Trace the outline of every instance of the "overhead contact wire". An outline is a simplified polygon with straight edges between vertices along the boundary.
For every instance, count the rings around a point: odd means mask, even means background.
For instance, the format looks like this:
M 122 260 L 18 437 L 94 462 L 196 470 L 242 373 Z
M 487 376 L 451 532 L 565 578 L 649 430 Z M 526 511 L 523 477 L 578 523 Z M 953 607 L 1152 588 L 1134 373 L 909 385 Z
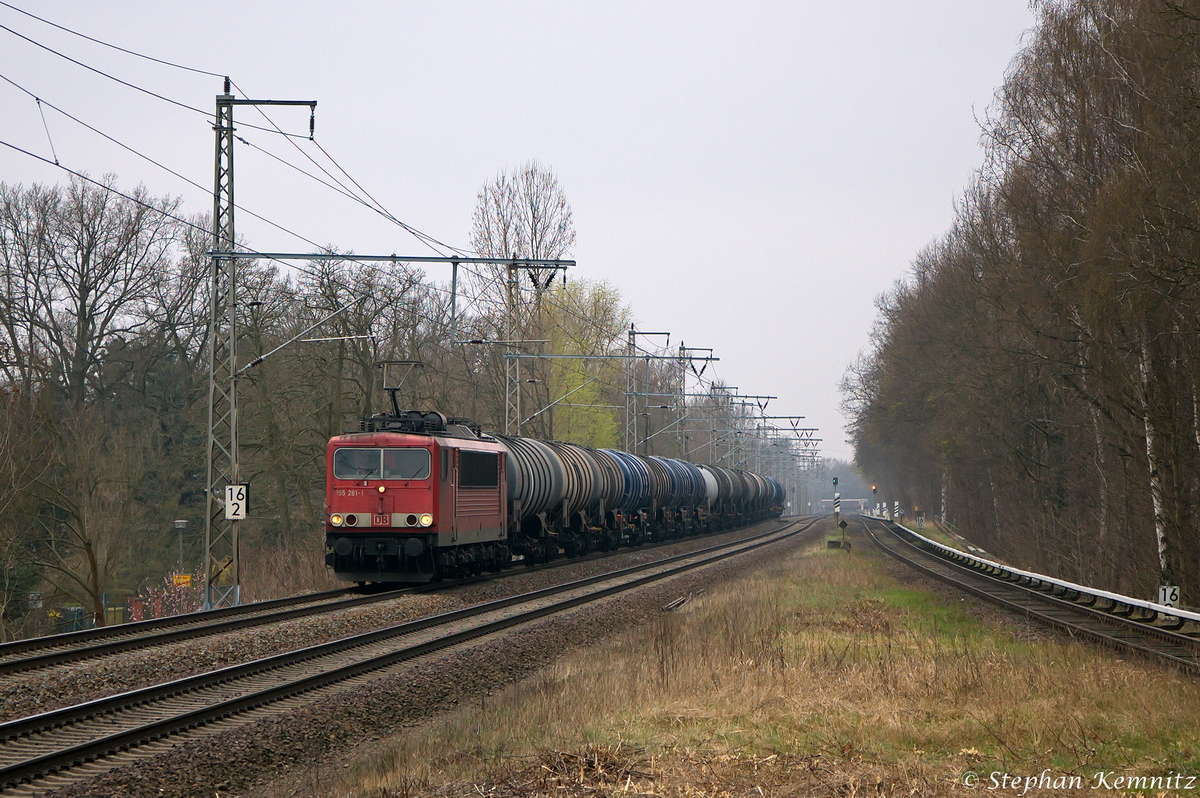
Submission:
M 17 37 L 87 70 L 139 92 L 181 108 L 200 114 L 211 120 L 212 113 L 155 92 L 124 80 L 111 74 L 69 56 L 47 45 L 43 44 L 0 23 L 0 30 L 4 30 Z M 246 127 L 257 129 L 282 135 L 288 138 L 305 137 L 298 134 L 288 133 L 277 128 L 273 130 L 247 123 Z
M 19 38 L 56 55 L 70 62 L 125 86 L 181 108 L 208 116 L 212 114 L 195 107 L 167 97 L 123 80 L 71 57 L 20 33 L 0 23 L 0 28 Z
M 121 197 L 137 205 L 148 209 L 165 217 L 206 235 L 212 235 L 212 231 L 185 218 L 165 211 L 133 196 L 116 189 L 62 164 L 50 160 L 4 140 L 0 140 L 1 145 L 46 164 L 54 166 L 90 184 Z M 275 263 L 290 268 L 309 277 L 316 278 L 320 275 L 306 268 L 275 259 L 270 259 Z M 347 286 L 341 286 L 351 294 L 361 295 L 367 292 L 359 292 Z M 413 313 L 427 321 L 438 324 L 438 321 L 422 314 Z M 249 247 L 245 248 L 247 254 L 259 255 L 263 254 Z M 444 289 L 429 285 L 432 290 L 447 293 Z M 316 249 L 328 252 L 327 248 L 312 244 Z M 345 255 L 346 261 L 354 261 L 354 255 Z
M 367 199 L 357 196 L 340 180 L 307 153 L 292 138 L 288 139 L 294 148 L 340 188 L 343 195 L 356 201 L 388 219 L 416 238 L 440 256 L 446 256 L 444 252 L 438 250 L 435 244 L 444 248 L 455 251 L 461 254 L 462 250 L 443 243 L 403 222 L 391 213 L 368 192 L 316 141 L 314 136 L 308 137 L 334 165 Z M 271 156 L 332 189 L 333 187 L 319 178 L 273 155 Z M 259 114 L 277 131 L 281 132 L 278 126 L 261 107 L 255 106 Z M 230 81 L 240 92 L 245 93 L 237 84 Z M 250 143 L 241 138 L 244 144 Z
M 216 77 L 224 77 L 224 75 L 179 64 L 156 58 L 121 47 L 87 35 L 51 21 L 31 13 L 2 0 L 0 0 L 0 5 L 55 28 L 92 42 L 131 55 L 160 64 L 195 73 Z
M 312 139 L 325 156 L 366 196 L 370 199 L 370 202 L 356 196 L 331 174 L 295 144 L 293 139 L 302 137 L 301 135 L 288 133 L 279 128 L 268 116 L 259 109 L 262 114 L 271 123 L 273 129 L 259 126 L 248 123 L 241 123 L 246 127 L 282 135 L 294 145 L 309 160 L 336 183 L 342 186 L 342 195 L 354 200 L 380 214 L 405 230 L 440 255 L 446 256 L 444 252 L 437 250 L 438 246 L 451 250 L 459 254 L 464 254 L 465 250 L 444 243 L 404 223 L 388 211 L 347 172 L 319 143 Z M 15 36 L 64 59 L 72 63 L 127 87 L 181 108 L 198 113 L 206 117 L 211 116 L 208 112 L 157 93 L 131 83 L 71 57 L 20 33 L 0 23 L 0 29 L 4 30 Z M 125 148 L 191 184 L 198 187 L 195 183 L 127 146 L 104 134 L 92 127 L 76 119 L 79 123 Z M 248 210 L 242 209 L 253 216 L 319 249 L 323 248 L 301 235 Z M 56 153 L 54 162 L 42 158 L 5 142 L 7 146 L 64 169 L 83 178 L 79 173 L 70 170 L 58 163 Z M 92 39 L 82 34 L 76 34 L 83 38 L 88 39 L 124 52 L 153 61 L 159 60 L 100 41 Z M 598 331 L 600 327 L 585 316 L 580 316 L 560 307 L 559 309 L 578 319 L 595 326 Z M 167 65 L 174 66 L 192 71 L 214 76 L 219 74 L 200 70 L 196 70 L 167 62 L 161 62 Z M 332 189 L 333 187 L 313 175 L 293 165 L 292 166 L 302 173 Z M 38 99 L 35 95 L 17 84 L 6 78 L 13 85 Z M 482 275 L 474 270 L 467 270 L 481 279 L 487 279 Z M 69 117 L 74 118 L 52 105 L 51 107 Z M 0 4 L 13 9 L 11 5 L 0 0 Z M 244 139 L 240 139 L 244 144 L 250 144 Z M 47 24 L 55 24 L 38 18 Z M 76 33 L 76 32 L 64 28 L 67 32 Z M 288 163 L 272 155 L 285 164 Z M 265 153 L 268 151 L 257 148 Z M 51 143 L 52 153 L 54 149 Z
M 259 147 L 255 148 L 311 178 L 378 213 L 399 226 L 440 255 L 447 256 L 437 246 L 465 256 L 470 251 L 447 244 L 401 221 L 380 203 L 313 137 L 309 137 L 322 153 L 370 202 L 357 196 L 298 146 L 294 140 L 304 136 L 285 132 L 259 107 L 259 111 L 271 125 L 271 129 L 249 123 L 240 123 L 249 128 L 282 135 L 311 162 L 339 186 L 340 190 L 313 175 Z M 208 112 L 141 87 L 80 61 L 1 24 L 1 29 L 70 62 L 127 87 L 182 108 L 210 117 Z M 153 62 L 195 73 L 218 77 L 226 77 L 221 74 L 162 60 L 103 41 L 50 21 L 0 0 L 1 5 L 68 33 L 118 51 Z M 69 118 L 192 185 L 205 190 L 194 182 L 68 114 L 50 103 L 45 103 Z M 236 207 L 254 217 L 319 249 L 323 248 L 301 235 L 244 208 Z M 560 306 L 560 310 L 601 330 L 599 326 L 585 316 L 575 314 Z M 42 117 L 54 158 L 54 165 L 60 166 L 43 112 Z M 10 83 L 34 97 L 41 111 L 41 100 L 26 89 L 5 78 Z M 468 270 L 481 279 L 487 279 L 474 270 Z M 255 146 L 239 136 L 243 144 Z
M 40 111 L 43 104 L 49 107 L 87 129 L 188 184 L 207 193 L 209 189 L 134 148 L 107 134 L 50 102 L 42 100 L 26 88 L 1 73 L 0 78 L 37 101 Z M 253 217 L 318 249 L 323 249 L 320 245 L 289 229 L 240 205 L 235 205 L 235 207 Z M 54 165 L 60 166 L 56 154 Z

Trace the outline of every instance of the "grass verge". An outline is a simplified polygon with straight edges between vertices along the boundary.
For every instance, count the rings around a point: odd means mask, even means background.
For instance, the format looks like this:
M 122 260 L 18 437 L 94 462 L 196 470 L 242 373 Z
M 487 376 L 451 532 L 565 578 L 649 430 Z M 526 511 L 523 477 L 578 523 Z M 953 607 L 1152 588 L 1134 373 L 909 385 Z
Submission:
M 961 795 L 965 773 L 977 773 L 985 791 L 994 775 L 1042 778 L 1041 783 L 1011 794 L 1094 794 L 1097 775 L 1143 777 L 1200 774 L 1200 683 L 1189 677 L 974 616 L 960 603 L 892 578 L 860 540 L 851 551 L 827 550 L 820 543 L 785 557 L 754 576 L 701 595 L 647 625 L 558 661 L 539 675 L 390 741 L 369 759 L 353 764 L 332 794 L 386 798 L 414 795 Z M 1061 789 L 1066 779 L 1078 776 L 1078 790 Z

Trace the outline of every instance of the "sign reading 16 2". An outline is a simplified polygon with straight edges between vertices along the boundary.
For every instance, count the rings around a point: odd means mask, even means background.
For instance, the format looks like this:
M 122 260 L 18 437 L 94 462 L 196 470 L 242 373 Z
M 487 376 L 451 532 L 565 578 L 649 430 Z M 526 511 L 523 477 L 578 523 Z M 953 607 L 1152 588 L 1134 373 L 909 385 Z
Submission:
M 244 484 L 225 485 L 225 520 L 246 520 L 248 511 L 249 485 Z

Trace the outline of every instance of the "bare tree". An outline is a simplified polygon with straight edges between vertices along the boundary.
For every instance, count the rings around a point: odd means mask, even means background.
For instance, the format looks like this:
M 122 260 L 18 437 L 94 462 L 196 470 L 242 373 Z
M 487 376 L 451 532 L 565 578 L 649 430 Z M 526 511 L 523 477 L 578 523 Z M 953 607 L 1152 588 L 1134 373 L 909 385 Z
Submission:
M 136 188 L 128 200 L 111 190 L 116 177 L 108 175 L 99 186 L 74 177 L 67 188 L 35 185 L 27 189 L 0 184 L 0 228 L 5 255 L 3 280 L 9 294 L 6 311 L 7 345 L 18 368 L 26 371 L 31 363 L 41 363 L 47 377 L 76 404 L 104 389 L 98 382 L 106 348 L 117 338 L 135 333 L 146 324 L 147 305 L 162 279 L 178 237 L 178 223 L 168 216 L 178 207 L 178 200 L 151 198 L 143 187 Z
M 503 170 L 478 193 L 470 244 L 481 255 L 488 257 L 508 257 L 549 259 L 562 257 L 573 249 L 576 237 L 571 208 L 554 172 L 532 159 L 510 174 Z
M 37 548 L 37 563 L 45 569 L 46 579 L 60 592 L 89 607 L 97 627 L 106 624 L 102 594 L 108 591 L 118 568 L 137 555 L 137 534 L 143 530 L 143 508 L 138 500 L 144 480 L 157 469 L 152 430 L 147 424 L 114 425 L 105 416 L 104 410 L 92 405 L 77 405 L 58 415 L 51 431 L 50 469 L 29 488 L 35 501 L 33 517 L 42 530 Z
M 0 398 L 0 520 L 0 641 L 13 639 L 16 631 L 24 625 L 30 610 L 26 596 L 42 581 L 42 570 L 36 562 L 37 537 L 33 532 L 27 515 L 21 512 L 25 507 L 28 489 L 42 477 L 48 462 L 39 440 L 43 415 L 29 397 L 13 391 Z
M 987 127 L 987 162 L 960 207 L 954 229 L 914 262 L 911 277 L 883 300 L 872 351 L 852 369 L 845 382 L 860 465 L 896 498 L 933 507 L 943 494 L 986 546 L 1035 567 L 1121 590 L 1153 595 L 1154 585 L 1175 580 L 1192 603 L 1200 590 L 1200 400 L 1196 387 L 1200 350 L 1200 265 L 1195 256 L 1200 240 L 1196 129 L 1200 126 L 1193 66 L 1200 52 L 1200 27 L 1193 3 L 1143 3 L 1132 0 L 1068 0 L 1036 3 L 1039 26 L 1009 70 Z
M 575 243 L 576 237 L 571 208 L 557 178 L 552 171 L 533 159 L 510 174 L 503 170 L 479 191 L 473 217 L 471 247 L 484 257 L 547 259 L 562 258 L 569 254 Z M 518 269 L 510 271 L 501 265 L 477 270 L 462 285 L 470 306 L 476 310 L 490 329 L 483 337 L 495 340 L 544 340 L 543 297 L 557 271 L 550 269 Z M 545 363 L 531 361 L 524 365 L 532 400 L 541 408 L 550 402 L 549 372 Z M 487 373 L 493 377 L 490 393 L 500 409 L 496 416 L 503 418 L 504 367 L 500 351 L 493 351 Z M 531 432 L 545 436 L 549 431 L 540 417 Z M 544 352 L 544 345 L 531 345 L 532 349 Z

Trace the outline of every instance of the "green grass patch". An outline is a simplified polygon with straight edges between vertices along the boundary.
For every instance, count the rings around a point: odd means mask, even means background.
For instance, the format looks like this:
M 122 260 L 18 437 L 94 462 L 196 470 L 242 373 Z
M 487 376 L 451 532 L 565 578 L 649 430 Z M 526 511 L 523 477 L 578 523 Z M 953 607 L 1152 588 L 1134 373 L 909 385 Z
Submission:
M 1103 769 L 1139 774 L 1196 771 L 1200 757 L 1200 690 L 1194 680 L 1081 645 L 1034 639 L 975 618 L 961 605 L 894 580 L 861 543 L 849 552 L 825 549 L 823 539 L 754 576 L 711 591 L 648 625 L 566 658 L 488 701 L 395 739 L 384 757 L 357 764 L 344 794 L 386 796 L 428 791 L 469 794 L 477 785 L 536 784 L 533 794 L 606 794 L 627 791 L 677 795 L 761 790 L 763 794 L 806 794 L 816 789 L 847 793 L 853 785 L 890 784 L 900 793 L 958 794 L 962 772 L 1085 773 Z
M 913 532 L 940 544 L 964 553 L 969 553 L 965 545 L 960 540 L 945 532 L 934 523 L 927 521 L 923 528 L 918 529 L 915 521 L 905 520 L 902 525 Z

